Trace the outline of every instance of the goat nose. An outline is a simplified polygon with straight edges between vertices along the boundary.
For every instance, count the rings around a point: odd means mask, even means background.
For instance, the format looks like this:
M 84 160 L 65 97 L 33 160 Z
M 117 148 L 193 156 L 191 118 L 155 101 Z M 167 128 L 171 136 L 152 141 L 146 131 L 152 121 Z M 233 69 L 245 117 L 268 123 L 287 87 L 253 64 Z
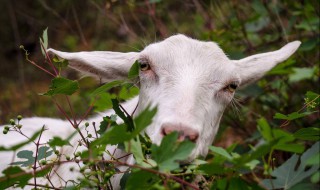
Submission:
M 178 125 L 166 123 L 162 125 L 162 129 L 161 132 L 163 136 L 165 136 L 173 132 L 178 132 L 178 140 L 180 141 L 184 141 L 182 140 L 188 139 L 193 142 L 196 142 L 198 138 L 199 134 L 197 131 L 187 126 L 179 124 Z

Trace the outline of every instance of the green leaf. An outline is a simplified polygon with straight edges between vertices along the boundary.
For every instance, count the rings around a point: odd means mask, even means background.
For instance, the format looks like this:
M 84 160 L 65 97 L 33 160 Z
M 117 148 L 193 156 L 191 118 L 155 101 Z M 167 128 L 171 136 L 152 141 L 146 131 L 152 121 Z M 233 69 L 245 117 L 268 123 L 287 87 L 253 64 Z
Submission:
M 305 102 L 307 105 L 307 109 L 309 110 L 313 110 L 320 111 L 316 108 L 318 108 L 320 104 L 320 95 L 314 92 L 310 91 L 309 91 L 306 93 Z
M 93 96 L 94 97 L 106 92 L 107 91 L 114 87 L 120 86 L 126 82 L 122 81 L 116 80 L 117 81 L 113 81 L 105 84 L 101 86 L 92 92 L 91 96 Z
M 273 147 L 278 141 L 276 140 L 269 142 L 265 144 L 263 144 L 255 148 L 249 152 L 244 154 L 239 157 L 233 159 L 233 163 L 235 163 L 237 168 L 248 167 L 246 164 L 254 160 L 255 160 L 259 159 L 267 154 L 271 151 Z
M 117 125 L 116 121 L 117 119 L 117 115 L 113 115 L 109 116 L 103 117 L 103 121 L 100 122 L 99 130 L 96 132 L 101 135 L 106 131 L 108 126 L 112 127 Z
M 273 134 L 275 140 L 276 138 L 277 142 L 273 148 L 277 150 L 288 151 L 286 152 L 302 153 L 304 150 L 304 145 L 302 144 L 297 143 L 293 142 L 295 139 L 293 135 L 281 129 L 274 129 L 272 130 Z
M 268 141 L 270 141 L 274 138 L 272 136 L 272 132 L 271 128 L 268 123 L 266 119 L 262 117 L 263 118 L 261 118 L 257 121 L 258 125 L 258 129 L 263 137 Z
M 315 173 L 319 169 L 319 165 L 315 165 L 309 168 L 306 168 L 307 164 L 307 160 L 316 154 L 318 154 L 320 146 L 320 142 L 317 142 L 309 149 L 299 158 L 299 156 L 295 154 L 289 159 L 285 162 L 279 167 L 274 170 L 271 174 L 274 178 L 275 179 L 266 179 L 262 181 L 263 186 L 269 189 L 282 189 L 286 190 L 289 189 L 303 180 L 308 177 Z M 300 164 L 298 165 L 299 160 L 300 160 Z
M 149 125 L 152 123 L 152 120 L 155 115 L 157 111 L 157 108 L 150 109 L 150 107 L 148 107 L 138 115 L 134 120 L 135 126 L 135 130 L 133 131 L 133 135 L 135 136 L 137 135 Z
M 48 28 L 47 28 L 43 31 L 42 40 L 40 37 L 40 44 L 42 44 L 41 47 L 41 51 L 44 56 L 46 55 L 45 51 L 47 50 L 48 46 L 48 36 L 47 32 Z
M 204 164 L 199 166 L 198 169 L 199 170 L 205 173 L 205 174 L 212 175 L 219 175 L 224 174 L 230 171 L 230 169 L 225 167 L 223 164 L 219 163 L 211 162 L 212 163 Z
M 318 40 L 314 38 L 312 38 L 306 41 L 302 42 L 301 47 L 298 49 L 301 51 L 309 51 L 315 48 L 316 46 L 317 48 Z
M 210 146 L 209 149 L 216 154 L 218 154 L 224 157 L 229 160 L 232 160 L 232 156 L 224 149 L 220 147 Z
M 280 119 L 289 120 L 289 121 L 301 118 L 314 113 L 316 112 L 304 112 L 302 113 L 294 112 L 288 115 L 285 115 L 280 113 L 276 113 L 274 117 L 276 119 Z
M 311 180 L 312 183 L 316 184 L 320 182 L 320 171 L 316 172 L 316 173 L 312 175 Z
M 135 62 L 131 67 L 129 71 L 128 76 L 129 79 L 133 79 L 139 76 L 139 71 L 140 67 L 139 65 L 140 65 L 138 61 L 135 61 Z
M 22 167 L 26 167 L 30 166 L 34 164 L 35 157 L 33 157 L 33 152 L 29 150 L 22 150 L 17 153 L 17 156 L 18 158 L 27 159 L 24 161 L 13 162 L 12 165 L 21 165 Z
M 320 163 L 319 164 L 320 158 L 320 153 L 317 154 L 311 157 L 306 161 L 307 165 L 319 165 Z
M 274 147 L 274 149 L 278 150 L 287 151 L 285 152 L 301 153 L 304 151 L 304 145 L 295 143 L 286 143 L 284 144 L 276 144 Z
M 138 89 L 135 85 L 134 87 L 132 83 L 129 87 L 128 85 L 122 87 L 120 91 L 118 96 L 120 100 L 127 100 L 132 98 L 138 95 L 139 93 L 139 87 Z
M 15 166 L 10 166 L 9 168 L 5 169 L 2 173 L 6 175 L 2 177 L 0 177 L 0 189 L 5 189 L 9 187 L 11 187 L 15 184 L 19 184 L 17 186 L 22 188 L 26 186 L 24 185 L 27 185 L 29 180 L 33 177 L 32 174 L 27 173 L 19 167 Z
M 152 185 L 156 183 L 160 180 L 158 176 L 152 173 L 146 171 L 140 170 L 132 173 L 128 178 L 126 182 L 125 188 L 122 189 L 130 190 L 134 190 L 141 189 L 146 190 L 151 189 Z
M 118 116 L 124 121 L 127 127 L 128 132 L 129 131 L 133 131 L 134 129 L 134 124 L 131 116 L 126 114 L 125 112 L 121 110 L 119 102 L 117 99 L 112 99 L 111 102 L 112 100 L 113 109 Z
M 55 77 L 51 82 L 51 84 L 48 91 L 47 92 L 42 94 L 43 95 L 51 96 L 59 94 L 70 95 L 71 95 L 79 89 L 79 86 L 77 81 L 73 81 L 62 77 Z
M 109 144 L 113 145 L 117 144 L 122 143 L 131 139 L 132 137 L 131 133 L 127 131 L 127 128 L 125 124 L 121 124 L 123 125 L 120 125 L 112 127 L 106 131 L 103 135 L 99 136 L 101 137 L 95 141 L 92 142 L 92 145 L 95 146 L 101 144 Z
M 116 95 L 115 94 L 111 94 L 107 92 L 104 92 L 99 94 L 99 98 L 93 100 L 92 102 L 94 102 L 95 111 L 99 112 L 104 111 L 108 109 L 112 108 L 112 102 L 111 100 L 116 98 Z
M 303 128 L 295 132 L 294 135 L 295 138 L 303 140 L 318 141 L 320 140 L 320 128 L 314 127 L 311 127 L 307 128 Z
M 9 150 L 15 151 L 28 144 L 32 142 L 38 137 L 42 130 L 41 128 L 40 130 L 33 134 L 32 137 L 31 136 L 28 140 L 13 146 L 8 148 L 1 146 L 0 147 L 0 151 L 11 151 Z
M 60 58 L 56 56 L 53 58 L 53 63 L 56 67 L 60 69 L 65 68 L 69 65 L 69 64 L 68 60 Z
M 173 132 L 162 139 L 160 146 L 158 146 L 154 144 L 151 146 L 152 152 L 152 158 L 157 162 L 160 171 L 168 171 L 173 170 L 179 168 L 179 165 L 177 161 L 181 161 L 187 159 L 191 152 L 194 148 L 195 144 L 189 141 L 177 142 L 178 137 L 178 133 L 177 132 Z
M 100 138 L 92 142 L 93 146 L 95 146 L 101 144 L 117 144 L 122 143 L 126 141 L 128 141 L 135 137 L 139 134 L 151 123 L 152 119 L 156 112 L 156 108 L 149 110 L 149 108 L 148 108 L 143 111 L 135 118 L 134 123 L 136 123 L 136 126 L 132 132 L 128 131 L 126 124 L 126 123 L 109 128 L 104 134 L 102 134 Z
M 46 146 L 41 146 L 43 147 L 39 147 L 38 151 L 38 155 L 37 160 L 40 160 L 48 157 L 52 155 L 53 151 L 53 150 L 48 151 L 50 148 Z
M 293 68 L 294 73 L 290 74 L 289 77 L 289 82 L 296 82 L 307 79 L 311 79 L 314 75 L 314 68 Z
M 54 137 L 48 141 L 48 144 L 52 147 L 59 146 L 61 147 L 67 145 L 72 146 L 68 140 L 64 140 L 59 137 Z
M 239 177 L 234 177 L 232 178 L 231 179 L 229 183 L 229 187 L 228 190 L 235 190 L 233 189 L 242 190 L 249 190 L 254 189 L 250 187 L 244 180 Z M 258 188 L 253 188 L 256 189 Z
M 126 151 L 132 153 L 134 156 L 137 163 L 141 165 L 142 164 L 144 159 L 145 159 L 142 151 L 141 144 L 138 136 L 136 139 L 132 139 L 128 142 L 125 143 L 125 147 Z

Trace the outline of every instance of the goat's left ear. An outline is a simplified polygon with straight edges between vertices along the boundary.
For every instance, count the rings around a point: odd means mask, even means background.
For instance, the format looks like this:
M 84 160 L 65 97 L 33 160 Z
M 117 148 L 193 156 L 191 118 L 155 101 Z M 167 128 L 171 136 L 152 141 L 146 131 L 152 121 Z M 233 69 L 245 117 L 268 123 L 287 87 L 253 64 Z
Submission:
M 270 70 L 279 63 L 284 61 L 287 59 L 297 50 L 301 43 L 300 41 L 295 41 L 285 45 L 285 46 L 280 49 L 276 51 L 265 53 L 258 54 L 247 57 L 240 60 L 232 60 L 233 64 L 235 64 L 237 72 L 240 75 L 241 83 L 240 85 L 243 86 L 247 84 L 255 81 L 262 77 L 264 74 Z
M 92 76 L 97 77 L 103 80 L 103 82 L 108 82 L 114 80 L 120 80 L 127 79 L 128 73 L 131 67 L 138 58 L 139 54 L 138 52 L 122 53 L 118 52 L 104 51 L 78 52 L 71 53 L 67 52 L 63 52 L 52 49 L 47 49 L 47 53 L 56 55 L 61 58 L 65 59 L 69 61 L 69 67 L 77 70 L 85 74 Z

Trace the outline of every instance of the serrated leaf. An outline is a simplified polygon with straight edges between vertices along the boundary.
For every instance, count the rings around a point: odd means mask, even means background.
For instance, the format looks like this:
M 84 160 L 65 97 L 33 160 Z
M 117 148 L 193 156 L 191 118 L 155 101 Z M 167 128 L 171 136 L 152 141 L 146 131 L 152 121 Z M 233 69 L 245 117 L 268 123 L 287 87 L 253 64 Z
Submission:
M 103 121 L 100 122 L 99 130 L 96 132 L 101 135 L 106 131 L 108 126 L 112 127 L 117 125 L 116 121 L 117 117 L 117 115 L 113 115 L 109 116 L 103 117 Z
M 274 177 L 274 179 L 266 179 L 262 181 L 263 186 L 269 189 L 282 189 L 286 190 L 289 189 L 303 180 L 308 177 L 315 173 L 319 169 L 319 165 L 314 165 L 310 168 L 306 168 L 307 164 L 306 161 L 314 155 L 318 153 L 319 151 L 320 146 L 320 142 L 317 142 L 309 149 L 299 158 L 299 156 L 295 154 L 289 159 L 279 167 L 274 170 L 270 175 Z M 297 168 L 297 165 L 300 159 L 300 163 Z
M 108 109 L 112 108 L 112 102 L 111 100 L 116 98 L 116 95 L 114 94 L 112 94 L 105 92 L 101 93 L 100 92 L 99 98 L 93 100 L 92 102 L 94 102 L 95 111 L 99 112 L 104 111 Z
M 160 171 L 168 171 L 173 170 L 179 168 L 178 160 L 179 161 L 181 161 L 187 159 L 191 152 L 194 148 L 195 144 L 189 141 L 177 142 L 178 137 L 178 133 L 177 132 L 173 132 L 162 139 L 160 146 L 158 146 L 154 144 L 151 146 L 152 152 L 152 158 L 156 161 Z
M 61 147 L 67 145 L 72 146 L 68 140 L 64 140 L 59 137 L 54 137 L 48 141 L 48 144 L 52 147 L 59 146 Z
M 127 100 L 136 96 L 139 94 L 139 88 L 135 87 L 137 86 L 129 85 L 131 86 L 126 87 L 128 86 L 123 86 L 120 91 L 118 96 L 120 100 Z
M 37 160 L 40 160 L 48 157 L 52 155 L 53 151 L 53 150 L 48 151 L 50 148 L 46 146 L 41 146 L 43 147 L 39 147 L 38 151 L 38 155 Z
M 19 161 L 11 163 L 11 165 L 22 165 L 20 166 L 25 167 L 30 166 L 34 164 L 35 157 L 33 157 L 33 152 L 29 150 L 22 150 L 17 153 L 17 157 L 23 159 L 25 159 L 25 161 Z
M 51 82 L 51 84 L 48 91 L 47 92 L 42 94 L 43 95 L 51 96 L 59 94 L 70 95 L 71 95 L 79 89 L 79 86 L 77 81 L 70 80 L 62 77 L 55 77 Z

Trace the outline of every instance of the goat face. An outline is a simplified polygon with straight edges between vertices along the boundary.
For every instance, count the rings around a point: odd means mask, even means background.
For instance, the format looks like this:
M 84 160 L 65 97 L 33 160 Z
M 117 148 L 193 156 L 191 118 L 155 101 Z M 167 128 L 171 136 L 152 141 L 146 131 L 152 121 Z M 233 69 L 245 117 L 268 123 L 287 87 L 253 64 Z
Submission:
M 106 81 L 121 79 L 125 79 L 130 68 L 137 59 L 140 65 L 139 82 L 140 91 L 138 108 L 135 115 L 150 105 L 157 106 L 158 111 L 151 124 L 146 130 L 152 141 L 159 144 L 163 136 L 173 131 L 179 132 L 179 140 L 190 139 L 196 143 L 196 147 L 190 157 L 192 159 L 199 155 L 206 156 L 208 147 L 212 142 L 218 129 L 219 123 L 224 110 L 233 98 L 235 89 L 239 86 L 245 85 L 258 79 L 278 63 L 287 59 L 290 55 L 294 53 L 299 46 L 300 42 L 293 42 L 288 44 L 279 50 L 272 52 L 254 55 L 237 61 L 230 60 L 216 44 L 212 42 L 203 42 L 189 38 L 183 35 L 175 35 L 160 42 L 149 45 L 142 51 L 138 53 L 134 52 L 129 53 L 107 52 L 89 52 L 67 53 L 50 49 L 47 51 L 65 59 L 69 60 L 69 66 L 87 74 L 97 76 Z
M 140 98 L 138 110 L 142 110 L 150 104 L 158 107 L 158 112 L 152 124 L 147 128 L 147 132 L 155 143 L 160 143 L 163 136 L 173 131 L 178 131 L 180 140 L 187 138 L 196 143 L 196 148 L 193 153 L 194 156 L 199 154 L 205 155 L 208 147 L 212 142 L 218 128 L 220 119 L 225 108 L 232 98 L 234 93 L 234 89 L 229 89 L 231 84 L 235 89 L 240 83 L 240 79 L 236 72 L 234 65 L 231 62 L 216 44 L 212 42 L 202 42 L 188 38 L 182 35 L 178 35 L 169 38 L 159 43 L 149 45 L 141 53 L 138 60 L 140 64 Z

